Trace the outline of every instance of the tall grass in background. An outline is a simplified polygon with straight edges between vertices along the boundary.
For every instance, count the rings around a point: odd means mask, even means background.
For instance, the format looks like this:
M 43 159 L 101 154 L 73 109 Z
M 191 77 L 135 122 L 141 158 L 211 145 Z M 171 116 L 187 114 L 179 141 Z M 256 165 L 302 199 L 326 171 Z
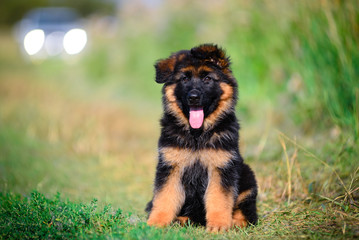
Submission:
M 356 140 L 358 139 L 359 129 L 359 17 L 359 5 L 357 1 L 346 1 L 328 2 L 324 1 L 322 4 L 314 3 L 309 10 L 312 17 L 305 19 L 298 19 L 293 23 L 293 27 L 297 32 L 297 36 L 300 43 L 300 48 L 298 52 L 297 62 L 293 61 L 293 66 L 297 65 L 305 83 L 306 89 L 306 98 L 301 105 L 305 104 L 307 109 L 312 112 L 316 121 L 321 121 L 323 116 L 330 117 L 331 121 L 347 130 L 351 131 Z M 301 9 L 301 14 L 305 14 L 306 9 Z M 316 115 L 315 112 L 320 113 Z

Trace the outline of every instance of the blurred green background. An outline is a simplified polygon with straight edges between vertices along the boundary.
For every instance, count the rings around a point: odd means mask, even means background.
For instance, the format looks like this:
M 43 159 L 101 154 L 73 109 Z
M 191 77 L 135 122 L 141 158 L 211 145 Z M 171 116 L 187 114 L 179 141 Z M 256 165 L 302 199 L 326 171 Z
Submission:
M 27 194 L 34 189 L 51 196 L 57 192 L 76 201 L 90 200 L 95 197 L 101 201 L 144 216 L 143 210 L 152 193 L 152 183 L 155 169 L 161 112 L 161 86 L 155 83 L 153 66 L 156 60 L 167 57 L 173 52 L 203 43 L 215 43 L 224 48 L 232 60 L 232 69 L 238 81 L 240 98 L 237 110 L 242 128 L 240 145 L 243 156 L 256 172 L 259 185 L 259 207 L 262 213 L 275 204 L 293 201 L 313 201 L 320 196 L 350 204 L 358 202 L 359 109 L 359 1 L 239 1 L 235 0 L 223 1 L 159 1 L 15 1 L 0 1 L 0 191 Z M 13 35 L 13 25 L 32 7 L 66 5 L 78 9 L 85 19 L 90 43 L 81 55 L 66 59 L 56 58 L 32 61 L 23 58 Z

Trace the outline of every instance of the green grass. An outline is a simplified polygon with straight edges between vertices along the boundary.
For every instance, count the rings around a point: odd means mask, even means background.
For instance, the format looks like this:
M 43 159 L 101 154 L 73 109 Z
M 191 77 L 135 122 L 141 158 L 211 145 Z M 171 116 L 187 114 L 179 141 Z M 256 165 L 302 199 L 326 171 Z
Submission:
M 123 213 L 121 209 L 114 210 L 109 204 L 99 209 L 97 200 L 93 199 L 90 203 L 75 203 L 61 199 L 60 194 L 56 195 L 50 199 L 35 191 L 28 197 L 21 197 L 17 195 L 9 194 L 0 194 L 1 206 L 0 212 L 2 217 L 0 221 L 2 238 L 21 239 L 47 238 L 56 239 L 86 239 L 90 238 L 123 239 L 163 239 L 161 238 L 171 239 L 171 233 L 177 235 L 177 239 L 183 239 L 186 234 L 178 228 L 172 231 L 168 231 L 148 227 L 139 217 L 130 213 Z
M 59 59 L 31 62 L 23 61 L 8 29 L 0 31 L 0 133 L 0 238 L 110 238 L 133 239 L 228 239 L 275 238 L 346 239 L 359 237 L 359 114 L 358 62 L 359 58 L 358 13 L 359 7 L 357 2 L 308 1 L 258 2 L 232 1 L 207 4 L 181 1 L 181 3 L 166 4 L 152 16 L 143 9 L 135 11 L 139 18 L 133 18 L 132 9 L 124 5 L 119 15 L 121 22 L 113 38 L 96 28 L 91 28 L 91 47 L 81 58 L 68 62 Z M 158 121 L 161 115 L 161 86 L 155 83 L 153 65 L 157 59 L 163 58 L 180 49 L 187 49 L 204 42 L 213 42 L 223 46 L 232 58 L 234 75 L 238 78 L 240 99 L 237 110 L 241 125 L 241 137 L 240 148 L 245 160 L 255 171 L 259 186 L 258 207 L 260 220 L 257 226 L 216 235 L 194 226 L 181 227 L 175 224 L 163 229 L 151 228 L 145 225 L 146 217 L 143 209 L 151 197 L 157 152 L 156 146 L 160 130 Z
M 86 239 L 90 238 L 123 239 L 221 239 L 276 238 L 286 238 L 290 237 L 301 238 L 309 235 L 314 239 L 320 239 L 338 236 L 349 239 L 357 235 L 357 230 L 350 224 L 355 224 L 352 219 L 348 218 L 344 212 L 337 216 L 332 216 L 331 211 L 341 212 L 338 208 L 328 207 L 324 204 L 317 206 L 309 201 L 302 203 L 298 203 L 289 206 L 285 204 L 274 211 L 265 211 L 256 228 L 252 226 L 245 229 L 234 229 L 221 234 L 207 233 L 203 227 L 197 227 L 190 225 L 183 227 L 176 224 L 164 229 L 153 228 L 146 225 L 144 218 L 129 212 L 123 212 L 120 208 L 116 209 L 108 205 L 100 208 L 97 198 L 88 203 L 76 203 L 62 199 L 59 193 L 50 199 L 39 192 L 35 191 L 28 196 L 23 197 L 8 193 L 0 193 L 0 213 L 2 217 L 0 221 L 0 237 L 8 239 L 32 239 L 36 238 L 67 239 Z M 347 220 L 347 225 L 343 223 L 343 218 Z

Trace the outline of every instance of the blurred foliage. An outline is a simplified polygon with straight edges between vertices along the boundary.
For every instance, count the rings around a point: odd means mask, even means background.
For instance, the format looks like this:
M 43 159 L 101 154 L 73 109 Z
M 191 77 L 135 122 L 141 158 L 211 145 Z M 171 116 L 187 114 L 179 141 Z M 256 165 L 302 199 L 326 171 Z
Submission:
M 306 104 L 307 111 L 313 113 L 314 121 L 319 121 L 323 120 L 323 116 L 315 114 L 322 112 L 326 115 L 330 116 L 333 122 L 353 132 L 354 136 L 358 139 L 359 131 L 359 41 L 359 3 L 356 1 L 352 2 L 344 1 L 338 1 L 333 3 L 327 2 L 323 2 L 326 4 L 314 4 L 309 19 L 298 19 L 293 22 L 293 28 L 296 29 L 300 49 L 296 58 L 297 62 L 292 61 L 293 68 L 298 67 L 306 86 L 306 98 L 300 105 Z M 306 9 L 301 9 L 300 14 L 305 14 Z
M 4 0 L 0 2 L 0 26 L 9 26 L 20 20 L 26 13 L 26 12 L 35 7 L 38 7 L 47 6 L 47 0 L 33 0 L 35 1 L 18 0 L 14 1 L 10 0 Z
M 0 3 L 0 26 L 10 26 L 18 21 L 30 10 L 34 8 L 41 7 L 69 7 L 73 8 L 77 10 L 79 14 L 85 17 L 93 13 L 104 14 L 114 14 L 116 9 L 114 2 L 109 1 L 89 0 L 78 0 L 74 1 L 70 0 L 33 0 L 29 1 L 25 0 L 2 0 Z

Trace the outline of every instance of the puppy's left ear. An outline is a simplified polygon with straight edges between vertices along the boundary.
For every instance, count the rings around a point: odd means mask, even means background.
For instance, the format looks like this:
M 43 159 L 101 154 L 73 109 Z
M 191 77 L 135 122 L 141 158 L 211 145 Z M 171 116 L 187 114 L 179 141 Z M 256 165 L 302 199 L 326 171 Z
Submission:
M 176 61 L 175 55 L 170 57 L 166 59 L 160 60 L 155 64 L 156 73 L 156 77 L 155 81 L 158 83 L 164 83 L 170 80 L 172 73 L 173 73 Z

